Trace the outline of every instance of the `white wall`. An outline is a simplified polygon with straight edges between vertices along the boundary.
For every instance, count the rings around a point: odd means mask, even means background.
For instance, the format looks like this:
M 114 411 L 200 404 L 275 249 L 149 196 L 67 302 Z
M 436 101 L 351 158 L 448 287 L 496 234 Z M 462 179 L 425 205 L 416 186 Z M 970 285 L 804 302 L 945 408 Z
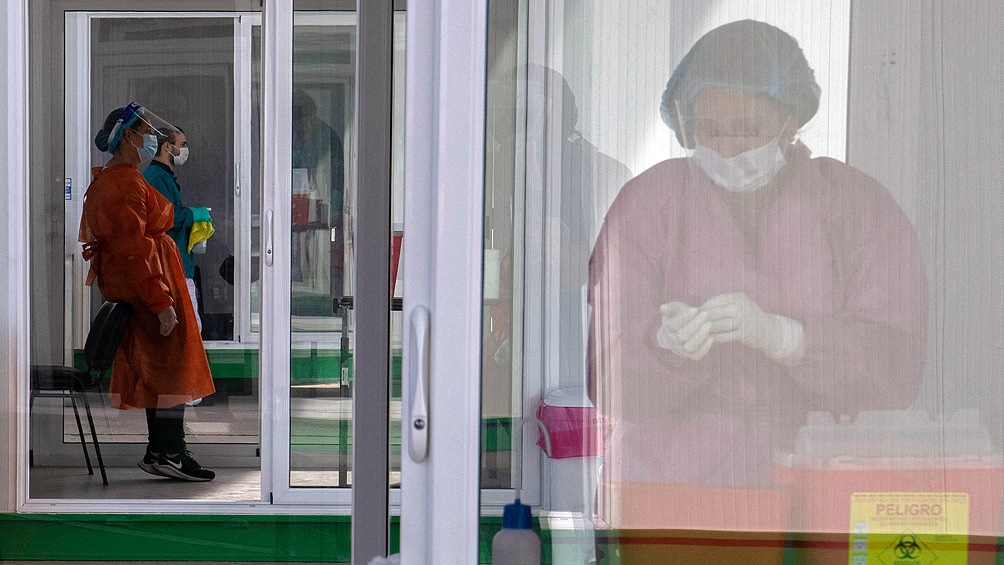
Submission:
M 889 188 L 916 226 L 927 269 L 930 293 L 927 371 L 918 406 L 932 411 L 943 404 L 948 412 L 958 408 L 980 408 L 983 421 L 998 440 L 1004 440 L 1004 237 L 1001 220 L 1004 215 L 1004 109 L 1004 38 L 996 29 L 1004 17 L 1004 4 L 997 0 L 897 1 L 879 2 L 855 0 L 849 161 L 879 179 Z
M 850 0 L 636 0 L 629 2 L 604 2 L 593 0 L 566 0 L 562 71 L 579 101 L 580 127 L 585 138 L 637 173 L 666 158 L 685 155 L 660 117 L 659 109 L 662 93 L 673 69 L 700 36 L 719 25 L 746 18 L 769 22 L 793 35 L 803 49 L 823 92 L 818 114 L 806 125 L 802 137 L 815 154 L 844 159 L 845 150 L 847 73 L 850 24 Z
M 0 75 L 6 79 L 0 87 L 0 183 L 2 187 L 4 215 L 0 215 L 0 232 L 5 234 L 5 245 L 0 246 L 0 265 L 5 265 L 6 277 L 0 277 L 0 312 L 0 372 L 0 425 L 4 431 L 0 436 L 0 485 L 0 512 L 14 511 L 17 498 L 16 470 L 18 465 L 17 439 L 25 433 L 18 425 L 18 403 L 17 384 L 27 367 L 28 357 L 25 330 L 27 326 L 27 251 L 23 232 L 26 225 L 27 169 L 27 64 L 27 8 L 25 0 L 9 0 L 0 6 L 0 29 L 4 30 L 4 41 L 0 41 Z

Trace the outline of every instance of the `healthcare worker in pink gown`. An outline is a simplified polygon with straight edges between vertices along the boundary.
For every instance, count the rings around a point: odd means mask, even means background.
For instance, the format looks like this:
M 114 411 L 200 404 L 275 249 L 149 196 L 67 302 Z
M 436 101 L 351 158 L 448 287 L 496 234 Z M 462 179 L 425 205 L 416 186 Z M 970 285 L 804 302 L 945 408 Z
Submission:
M 590 260 L 589 302 L 592 308 L 589 347 L 589 386 L 598 409 L 619 423 L 604 464 L 602 483 L 607 487 L 625 482 L 770 485 L 776 455 L 790 448 L 809 411 L 825 411 L 850 419 L 863 410 L 907 408 L 916 399 L 925 357 L 927 286 L 915 230 L 887 189 L 864 173 L 833 159 L 813 156 L 797 134 L 818 110 L 820 89 L 796 40 L 774 26 L 746 19 L 715 28 L 700 39 L 673 72 L 662 98 L 661 115 L 691 156 L 660 162 L 626 184 L 610 208 Z

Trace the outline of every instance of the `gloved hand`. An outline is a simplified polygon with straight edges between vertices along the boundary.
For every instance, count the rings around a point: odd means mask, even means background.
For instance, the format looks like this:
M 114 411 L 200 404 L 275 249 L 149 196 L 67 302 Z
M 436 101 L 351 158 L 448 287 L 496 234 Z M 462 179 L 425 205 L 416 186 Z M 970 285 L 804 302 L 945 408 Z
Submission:
M 694 360 L 700 360 L 708 353 L 714 341 L 709 334 L 712 326 L 709 321 L 708 313 L 682 302 L 671 302 L 659 306 L 662 314 L 662 323 L 656 335 L 658 345 L 681 357 Z
M 715 296 L 703 304 L 701 309 L 707 313 L 710 326 L 710 336 L 717 342 L 730 342 L 737 341 L 747 346 L 761 351 L 774 360 L 790 360 L 796 356 L 801 357 L 803 334 L 801 323 L 789 318 L 764 312 L 753 300 L 743 293 L 736 292 Z
M 179 323 L 174 307 L 170 306 L 156 315 L 160 324 L 160 334 L 165 337 L 169 336 L 173 330 Z

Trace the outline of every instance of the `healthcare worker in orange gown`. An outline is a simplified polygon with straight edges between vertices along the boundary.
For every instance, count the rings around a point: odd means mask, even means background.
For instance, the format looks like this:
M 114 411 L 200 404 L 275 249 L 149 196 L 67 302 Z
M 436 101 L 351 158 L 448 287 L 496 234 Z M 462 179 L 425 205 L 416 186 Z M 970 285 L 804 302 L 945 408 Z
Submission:
M 90 260 L 89 286 L 96 279 L 105 300 L 131 303 L 134 311 L 114 361 L 110 392 L 112 406 L 124 409 L 146 408 L 150 444 L 139 468 L 153 475 L 192 481 L 211 481 L 216 473 L 200 466 L 186 448 L 183 419 L 185 402 L 213 394 L 214 384 L 188 291 L 178 247 L 166 231 L 173 226 L 174 206 L 146 181 L 137 167 L 152 158 L 157 149 L 156 137 L 176 129 L 143 107 L 134 103 L 111 112 L 94 140 L 97 147 L 114 155 L 104 166 L 93 168 L 94 179 L 85 195 L 80 231 L 84 257 Z

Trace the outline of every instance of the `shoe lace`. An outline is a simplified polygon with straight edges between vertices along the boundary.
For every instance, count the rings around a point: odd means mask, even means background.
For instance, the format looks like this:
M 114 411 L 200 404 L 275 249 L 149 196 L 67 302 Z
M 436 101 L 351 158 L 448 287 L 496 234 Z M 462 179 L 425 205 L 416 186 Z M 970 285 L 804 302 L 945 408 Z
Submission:
M 175 454 L 162 454 L 163 457 L 183 463 L 189 461 L 196 462 L 191 452 L 187 449 L 184 450 Z
M 201 468 L 201 466 L 195 459 L 192 454 L 192 452 L 186 449 L 181 453 L 179 455 L 179 459 L 182 463 L 195 468 Z

